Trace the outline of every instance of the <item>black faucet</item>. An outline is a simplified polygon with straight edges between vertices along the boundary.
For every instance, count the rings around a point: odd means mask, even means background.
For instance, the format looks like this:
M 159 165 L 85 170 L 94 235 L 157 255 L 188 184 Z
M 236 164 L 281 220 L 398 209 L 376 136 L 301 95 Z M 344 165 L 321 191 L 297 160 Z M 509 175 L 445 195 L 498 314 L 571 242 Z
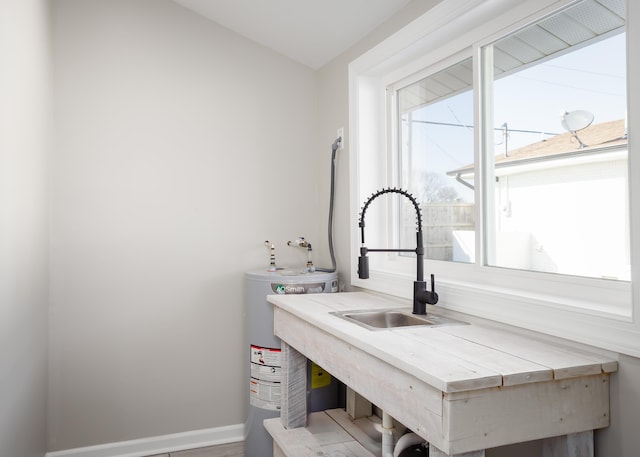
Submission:
M 404 190 L 395 188 L 385 188 L 372 194 L 365 203 L 360 214 L 359 225 L 361 232 L 361 240 L 360 255 L 358 261 L 358 277 L 361 279 L 369 279 L 369 259 L 366 254 L 369 252 L 415 252 L 417 257 L 417 278 L 414 282 L 413 301 L 413 314 L 426 315 L 426 304 L 435 305 L 438 301 L 438 295 L 435 291 L 435 279 L 433 274 L 431 274 L 431 291 L 428 291 L 424 279 L 424 253 L 422 229 L 422 214 L 419 205 L 416 200 L 411 194 Z M 366 210 L 373 200 L 382 195 L 389 193 L 395 193 L 404 196 L 409 199 L 415 208 L 417 219 L 417 228 L 416 237 L 417 241 L 415 249 L 370 249 L 365 246 L 364 227 L 366 226 L 364 221 Z

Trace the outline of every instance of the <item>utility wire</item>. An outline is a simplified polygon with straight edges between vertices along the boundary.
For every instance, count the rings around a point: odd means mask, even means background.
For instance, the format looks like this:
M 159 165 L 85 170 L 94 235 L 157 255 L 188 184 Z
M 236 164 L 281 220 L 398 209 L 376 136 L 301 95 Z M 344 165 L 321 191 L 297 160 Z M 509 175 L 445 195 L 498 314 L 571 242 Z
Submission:
M 570 88 L 575 90 L 597 94 L 612 96 L 617 97 L 624 97 L 624 94 L 616 93 L 618 94 L 605 91 L 594 90 L 589 88 L 578 87 L 570 84 L 565 84 L 547 81 L 545 80 L 518 75 L 514 75 L 514 77 L 522 79 L 536 82 L 553 86 L 560 87 Z
M 474 127 L 464 124 L 458 124 L 442 122 L 421 120 L 412 120 L 413 123 L 418 123 L 425 124 L 446 126 L 455 127 L 462 127 L 466 129 Z M 540 130 L 534 130 L 518 129 L 508 128 L 508 132 L 525 133 L 540 134 L 552 136 L 558 135 L 559 133 L 539 131 Z M 492 130 L 499 131 L 503 131 L 505 127 L 496 127 Z
M 603 73 L 580 69 L 563 66 L 543 63 L 541 66 L 555 68 L 563 70 L 576 72 L 578 73 L 589 74 L 599 76 L 612 78 L 624 80 L 626 77 L 622 75 L 617 74 Z

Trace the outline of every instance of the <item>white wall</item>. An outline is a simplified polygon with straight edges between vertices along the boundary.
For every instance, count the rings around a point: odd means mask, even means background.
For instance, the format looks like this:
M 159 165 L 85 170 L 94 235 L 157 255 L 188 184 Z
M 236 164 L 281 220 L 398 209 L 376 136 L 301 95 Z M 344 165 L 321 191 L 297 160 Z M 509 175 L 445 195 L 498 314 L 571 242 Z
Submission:
M 49 13 L 46 0 L 0 0 L 0 457 L 34 457 L 44 455 L 46 426 L 48 257 L 48 214 L 46 188 L 46 165 L 50 135 L 51 63 L 49 44 Z
M 348 63 L 438 2 L 415 0 L 388 22 L 315 74 L 165 0 L 54 0 L 56 130 L 52 193 L 53 206 L 50 411 L 49 451 L 238 423 L 242 421 L 245 387 L 242 376 L 245 359 L 241 331 L 242 273 L 267 262 L 262 240 L 270 238 L 277 242 L 279 255 L 301 262 L 305 259 L 284 247 L 286 240 L 302 234 L 312 240 L 320 263 L 327 263 L 325 234 L 329 187 L 330 146 L 339 126 L 346 129 L 347 148 L 338 155 L 335 242 L 341 280 L 349 282 L 349 238 Z M 640 360 L 622 356 L 619 373 L 612 378 L 612 426 L 596 435 L 599 456 L 633 457 L 640 448 L 640 436 L 635 431 L 640 412 Z M 15 398 L 23 379 L 42 383 L 45 376 L 35 358 L 35 375 L 13 374 L 0 391 L 0 455 L 31 456 L 27 451 L 7 454 L 2 446 L 26 446 L 23 436 L 33 438 L 36 448 L 44 423 L 22 421 L 28 425 L 9 424 L 5 398 Z M 41 348 L 43 329 L 37 319 L 22 320 L 16 307 L 6 309 L 3 295 L 0 311 L 12 313 L 11 325 L 26 335 L 17 342 L 31 341 Z M 539 456 L 539 442 L 489 451 L 490 456 Z M 14 341 L 8 365 L 0 357 L 0 383 L 5 383 L 11 367 L 22 353 Z M 32 218 L 12 226 L 16 235 L 29 227 L 43 228 L 38 210 Z M 46 279 L 39 273 L 21 277 L 38 291 Z M 32 178 L 20 191 L 37 191 L 41 179 Z M 0 210 L 3 224 L 18 211 Z M 41 247 L 42 233 L 28 235 Z M 42 407 L 36 395 L 33 411 L 42 413 Z M 29 170 L 37 175 L 39 160 Z M 0 294 L 8 294 L 6 286 L 0 283 Z M 35 120 L 36 132 L 45 124 Z M 7 84 L 0 82 L 3 98 Z M 34 211 L 45 203 L 38 199 Z
M 336 187 L 334 240 L 339 273 L 341 281 L 349 290 L 351 263 L 358 259 L 350 259 L 350 240 L 349 175 L 349 142 L 348 67 L 350 62 L 438 4 L 442 0 L 414 0 L 402 10 L 344 53 L 317 71 L 319 114 L 317 129 L 318 141 L 316 147 L 318 157 L 325 155 L 328 147 L 335 138 L 337 128 L 344 127 L 345 135 L 345 148 L 337 154 L 337 180 Z M 321 176 L 319 183 L 319 198 L 322 209 L 328 204 L 329 188 L 329 170 L 327 167 L 325 176 Z M 326 218 L 318 220 L 320 230 L 326 231 Z M 325 168 L 320 168 L 321 173 L 325 172 Z
M 320 107 L 318 123 L 319 127 L 320 147 L 334 137 L 336 127 L 344 125 L 347 139 L 349 135 L 348 126 L 348 64 L 363 53 L 387 37 L 424 13 L 438 1 L 414 0 L 402 11 L 349 50 L 318 71 L 318 90 Z M 611 378 L 611 426 L 596 433 L 596 457 L 636 457 L 640 451 L 640 436 L 637 432 L 637 425 L 640 421 L 640 359 L 620 355 L 619 372 Z M 335 239 L 338 255 L 338 266 L 343 283 L 350 284 L 350 262 L 357 260 L 349 258 L 350 217 L 349 202 L 349 156 L 348 146 L 339 157 L 339 178 L 336 197 L 337 202 Z M 517 455 L 519 457 L 539 457 L 541 453 L 541 442 L 531 442 L 518 445 L 492 449 L 487 452 L 487 457 L 505 457 Z M 328 186 L 325 179 L 320 179 L 319 195 L 328 195 Z M 640 19 L 634 8 L 636 3 L 628 2 L 632 17 Z M 639 53 L 630 53 L 631 58 L 640 62 Z M 637 37 L 632 37 L 629 42 L 633 43 Z M 632 33 L 640 34 L 639 28 Z
M 280 263 L 304 263 L 305 253 L 286 246 L 286 240 L 301 236 L 317 239 L 316 169 L 312 166 L 316 107 L 316 75 L 308 69 L 222 28 L 168 0 L 57 0 L 53 1 L 55 74 L 55 149 L 52 169 L 51 378 L 49 396 L 49 451 L 243 423 L 247 383 L 243 376 L 248 354 L 242 344 L 243 272 L 268 266 L 268 252 L 262 242 L 275 240 Z

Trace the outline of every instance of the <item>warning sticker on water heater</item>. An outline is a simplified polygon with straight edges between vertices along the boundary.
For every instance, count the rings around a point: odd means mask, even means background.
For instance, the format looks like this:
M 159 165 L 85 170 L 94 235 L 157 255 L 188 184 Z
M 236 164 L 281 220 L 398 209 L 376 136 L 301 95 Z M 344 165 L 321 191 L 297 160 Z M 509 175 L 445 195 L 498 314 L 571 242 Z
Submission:
M 250 352 L 250 404 L 263 409 L 272 410 L 280 410 L 280 400 L 281 392 L 280 385 L 282 377 L 281 358 L 281 350 L 278 348 L 267 348 L 254 345 L 251 345 Z

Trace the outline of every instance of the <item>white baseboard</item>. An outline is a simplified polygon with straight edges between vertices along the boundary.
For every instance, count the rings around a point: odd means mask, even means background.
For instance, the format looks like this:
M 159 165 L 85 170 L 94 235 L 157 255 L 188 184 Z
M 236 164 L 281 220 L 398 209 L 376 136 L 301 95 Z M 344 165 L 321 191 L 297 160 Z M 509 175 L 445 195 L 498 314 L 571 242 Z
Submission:
M 132 440 L 51 452 L 47 453 L 45 457 L 141 457 L 203 447 L 242 441 L 244 440 L 244 424 L 233 425 L 166 435 Z

